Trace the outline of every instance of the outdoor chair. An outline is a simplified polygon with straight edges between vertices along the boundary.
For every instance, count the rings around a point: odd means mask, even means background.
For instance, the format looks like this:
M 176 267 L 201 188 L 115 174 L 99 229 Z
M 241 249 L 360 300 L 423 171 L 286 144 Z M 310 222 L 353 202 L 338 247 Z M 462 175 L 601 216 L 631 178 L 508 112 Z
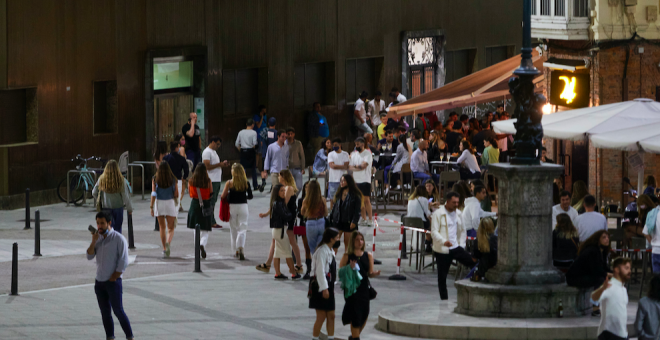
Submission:
M 451 188 L 450 184 L 460 181 L 460 173 L 457 171 L 444 171 L 440 174 L 440 178 L 439 180 L 440 184 L 440 188 L 439 189 L 443 198 L 446 193 L 445 188 L 447 191 L 452 189 Z

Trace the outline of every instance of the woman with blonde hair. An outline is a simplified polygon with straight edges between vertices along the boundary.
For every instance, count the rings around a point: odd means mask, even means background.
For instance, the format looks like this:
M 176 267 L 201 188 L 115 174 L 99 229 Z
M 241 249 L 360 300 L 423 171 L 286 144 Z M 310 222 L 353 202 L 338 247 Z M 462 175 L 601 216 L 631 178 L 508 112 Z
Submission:
M 345 303 L 342 315 L 342 321 L 343 325 L 350 324 L 351 338 L 358 340 L 362 331 L 366 324 L 369 315 L 370 309 L 371 290 L 370 279 L 380 275 L 380 271 L 375 271 L 373 255 L 365 250 L 365 242 L 363 234 L 356 230 L 351 233 L 349 242 L 347 245 L 347 250 L 342 256 L 339 267 L 350 266 L 350 269 L 359 271 L 362 279 L 355 292 L 345 299 Z
M 293 230 L 297 209 L 295 199 L 292 199 L 296 194 L 298 190 L 296 186 L 294 178 L 289 170 L 282 170 L 278 176 L 279 183 L 281 184 L 285 193 L 284 201 L 290 213 L 287 225 L 286 234 L 289 240 L 288 244 L 289 244 L 293 251 L 297 265 L 295 267 L 297 273 L 299 274 L 304 271 L 301 261 L 300 249 L 297 244 Z M 275 254 L 276 246 L 275 239 L 272 239 L 268 257 L 265 262 L 256 266 L 256 269 L 263 272 L 268 273 Z M 260 218 L 270 216 L 272 208 L 272 203 L 267 213 L 259 214 Z M 294 280 L 301 277 L 294 276 Z
M 297 209 L 296 199 L 289 199 L 287 205 L 288 208 L 292 215 L 286 231 L 295 259 L 295 267 L 298 273 L 303 273 L 304 270 L 302 264 L 300 249 L 293 231 Z M 287 198 L 298 195 L 299 190 L 296 185 L 295 180 L 291 172 L 285 169 L 279 172 L 279 183 L 285 185 L 286 188 Z
M 480 221 L 477 234 L 477 246 L 475 250 L 475 258 L 479 260 L 477 271 L 477 280 L 484 277 L 486 272 L 491 268 L 495 266 L 497 262 L 497 251 L 498 239 L 496 234 L 495 236 L 495 227 L 493 219 L 487 217 Z
M 150 210 L 152 217 L 156 216 L 159 226 L 160 236 L 163 248 L 163 253 L 165 257 L 170 257 L 170 246 L 176 225 L 177 207 L 178 202 L 175 202 L 179 197 L 177 185 L 177 179 L 172 172 L 168 162 L 162 162 L 157 170 L 156 174 L 152 180 L 152 188 Z
M 239 163 L 234 163 L 231 169 L 232 179 L 225 184 L 221 199 L 223 200 L 228 197 L 230 213 L 230 219 L 231 249 L 240 260 L 245 260 L 244 251 L 247 230 L 248 228 L 248 215 L 249 213 L 247 201 L 253 198 L 251 187 L 247 179 L 243 166 Z
M 112 219 L 112 225 L 113 229 L 121 234 L 122 230 L 124 206 L 125 206 L 128 214 L 131 215 L 133 211 L 130 195 L 130 187 L 122 175 L 117 162 L 111 159 L 106 165 L 103 173 L 99 178 L 92 191 L 95 202 L 99 202 L 102 210 L 110 215 Z
M 581 180 L 579 180 L 573 183 L 573 191 L 571 199 L 571 206 L 580 213 L 584 212 L 583 204 L 585 196 L 589 195 L 588 188 L 585 182 Z
M 189 229 L 193 229 L 193 238 L 195 235 L 196 224 L 200 224 L 200 249 L 201 257 L 205 259 L 206 255 L 205 247 L 207 243 L 211 230 L 212 232 L 213 219 L 213 215 L 203 216 L 203 207 L 211 207 L 210 199 L 213 192 L 213 188 L 211 180 L 208 175 L 205 163 L 199 163 L 195 169 L 193 175 L 188 183 L 188 191 L 191 198 L 192 198 L 188 213 L 187 226 Z
M 579 234 L 568 214 L 557 214 L 556 219 L 557 224 L 552 235 L 552 251 L 553 265 L 564 272 L 571 266 L 577 257 L 577 253 L 579 246 Z

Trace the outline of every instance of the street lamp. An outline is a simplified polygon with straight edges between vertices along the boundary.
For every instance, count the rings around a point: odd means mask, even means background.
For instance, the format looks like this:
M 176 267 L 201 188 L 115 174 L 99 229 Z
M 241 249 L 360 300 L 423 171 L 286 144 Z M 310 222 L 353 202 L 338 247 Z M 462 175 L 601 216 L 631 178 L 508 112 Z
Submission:
M 517 128 L 514 138 L 514 147 L 517 153 L 511 160 L 511 164 L 518 165 L 539 165 L 542 145 L 543 131 L 541 120 L 543 115 L 542 106 L 547 101 L 543 95 L 535 93 L 533 79 L 541 72 L 534 65 L 532 59 L 531 34 L 531 4 L 531 0 L 524 0 L 523 13 L 523 34 L 522 55 L 520 67 L 513 72 L 516 77 L 509 80 L 509 90 L 515 102 L 515 108 L 513 116 L 518 121 L 513 125 Z

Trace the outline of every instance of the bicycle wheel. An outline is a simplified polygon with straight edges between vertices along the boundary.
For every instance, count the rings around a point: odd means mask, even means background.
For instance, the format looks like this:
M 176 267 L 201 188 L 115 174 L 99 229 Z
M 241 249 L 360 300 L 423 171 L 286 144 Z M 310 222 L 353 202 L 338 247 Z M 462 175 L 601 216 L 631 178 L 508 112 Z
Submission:
M 69 202 L 67 203 L 72 203 L 76 204 L 77 202 L 82 200 L 84 193 L 84 188 L 78 188 L 82 185 L 79 185 L 80 177 L 79 175 L 75 175 L 70 178 L 70 182 L 69 185 L 71 190 L 70 195 Z M 59 183 L 57 192 L 58 196 L 62 202 L 67 202 L 66 198 L 67 196 L 67 189 L 66 185 L 68 180 L 65 178 Z

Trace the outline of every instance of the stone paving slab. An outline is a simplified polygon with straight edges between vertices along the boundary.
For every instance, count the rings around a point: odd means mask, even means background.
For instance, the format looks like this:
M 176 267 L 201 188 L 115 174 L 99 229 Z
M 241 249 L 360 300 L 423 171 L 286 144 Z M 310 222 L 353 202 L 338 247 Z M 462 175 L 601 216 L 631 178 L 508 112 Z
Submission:
M 90 244 L 90 241 L 64 240 L 42 240 L 40 245 L 42 257 L 53 257 L 73 255 L 79 255 L 84 256 Z M 18 252 L 18 260 L 29 260 L 34 258 L 34 240 L 16 239 L 17 240 L 7 239 L 0 239 L 0 262 L 12 261 L 12 246 L 14 242 L 19 243 Z M 154 244 L 138 243 L 134 245 L 141 249 L 155 249 L 160 247 Z

